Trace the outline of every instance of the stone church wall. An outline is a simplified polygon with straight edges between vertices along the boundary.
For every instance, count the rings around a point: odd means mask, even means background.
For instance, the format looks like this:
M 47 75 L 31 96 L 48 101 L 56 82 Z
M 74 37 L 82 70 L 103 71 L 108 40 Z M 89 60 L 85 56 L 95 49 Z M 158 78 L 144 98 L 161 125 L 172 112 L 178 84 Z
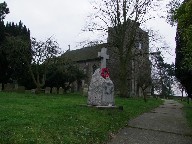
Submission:
M 87 76 L 84 81 L 84 85 L 85 84 L 89 85 L 91 80 L 92 75 L 96 69 L 100 67 L 100 60 L 98 59 L 94 59 L 96 60 L 82 61 L 77 62 L 77 63 L 79 67 L 84 73 L 84 74 L 88 75 Z
M 119 67 L 118 52 L 116 48 L 112 46 L 110 46 L 110 44 L 113 39 L 113 29 L 109 27 L 108 38 L 108 42 L 107 44 L 103 44 L 93 47 L 87 48 L 83 48 L 75 51 L 73 56 L 71 57 L 78 57 L 78 53 L 79 55 L 81 53 L 83 60 L 81 60 L 75 61 L 81 70 L 83 70 L 87 77 L 84 81 L 84 85 L 85 84 L 89 85 L 91 80 L 92 75 L 96 69 L 100 67 L 100 60 L 97 56 L 99 51 L 104 47 L 107 48 L 107 53 L 109 56 L 109 60 L 107 60 L 107 67 L 109 68 L 110 76 L 110 77 L 114 84 L 115 91 L 118 91 L 119 83 Z M 148 63 L 148 67 L 146 68 L 150 70 L 150 64 L 151 66 L 149 59 L 149 40 L 148 33 L 139 28 L 137 30 L 135 42 L 135 47 L 132 52 L 132 55 L 134 55 L 131 59 L 127 66 L 128 68 L 128 72 L 127 70 L 128 75 L 127 80 L 128 82 L 127 89 L 129 93 L 129 96 L 137 96 L 141 95 L 140 92 L 141 91 L 138 86 L 138 80 L 137 82 L 138 76 L 138 72 L 141 71 L 139 65 L 142 61 L 144 61 Z M 126 36 L 129 37 L 129 30 L 127 30 L 128 35 Z M 148 79 L 151 79 L 150 75 Z M 126 39 L 129 40 L 129 38 Z M 84 58 L 86 57 L 87 59 Z
M 138 27 L 136 34 L 135 47 L 132 52 L 133 58 L 129 58 L 131 59 L 127 66 L 128 68 L 128 72 L 127 70 L 128 75 L 127 79 L 128 83 L 127 89 L 128 91 L 128 95 L 131 96 L 137 96 L 141 95 L 140 91 L 141 91 L 139 87 L 138 86 L 138 81 L 137 83 L 139 68 L 141 68 L 137 65 L 143 61 L 148 62 L 149 64 L 147 68 L 148 69 L 152 69 L 150 68 L 149 55 L 149 40 L 148 33 L 139 28 Z M 114 83 L 115 87 L 115 90 L 118 91 L 119 83 L 119 66 L 118 53 L 117 49 L 114 48 L 116 47 L 110 47 L 109 46 L 108 51 L 110 58 L 108 64 L 111 74 L 111 78 Z M 108 37 L 108 43 L 112 43 L 113 39 L 114 32 L 112 28 L 109 28 Z M 129 35 L 129 28 L 127 31 L 127 36 L 126 40 L 128 41 L 130 36 Z M 147 77 L 150 79 L 151 79 L 151 77 Z

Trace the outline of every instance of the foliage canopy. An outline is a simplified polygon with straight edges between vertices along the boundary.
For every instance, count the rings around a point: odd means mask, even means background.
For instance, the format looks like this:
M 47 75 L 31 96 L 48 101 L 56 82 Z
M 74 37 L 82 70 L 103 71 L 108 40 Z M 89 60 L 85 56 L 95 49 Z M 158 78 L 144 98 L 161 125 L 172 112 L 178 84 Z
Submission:
M 192 11 L 192 0 L 185 0 L 178 9 L 175 10 L 174 14 L 174 18 L 177 22 L 178 23 L 177 27 L 176 42 L 176 59 L 175 63 L 176 67 L 176 76 L 185 88 L 187 92 L 189 97 L 192 97 L 192 86 L 191 88 L 192 82 L 192 19 L 191 15 Z

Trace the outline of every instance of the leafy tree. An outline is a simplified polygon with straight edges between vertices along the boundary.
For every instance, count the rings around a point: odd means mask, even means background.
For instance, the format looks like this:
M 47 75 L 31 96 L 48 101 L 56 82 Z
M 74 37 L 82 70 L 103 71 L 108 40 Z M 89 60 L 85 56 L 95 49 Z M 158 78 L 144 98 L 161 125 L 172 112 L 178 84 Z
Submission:
M 30 42 L 31 41 L 25 39 L 23 36 L 19 36 L 13 37 L 15 36 L 8 36 L 10 37 L 6 37 L 6 41 L 4 43 L 4 48 L 7 55 L 6 56 L 6 57 L 8 61 L 8 71 L 7 69 L 8 78 L 9 82 L 13 82 L 11 81 L 16 80 L 19 85 L 23 85 L 27 87 L 30 85 L 31 85 L 29 81 L 30 81 L 29 72 L 26 61 L 26 58 L 30 63 L 31 59 L 30 49 L 31 51 Z M 26 81 L 29 80 L 28 82 Z
M 58 58 L 56 59 L 55 59 L 54 63 L 50 64 L 48 69 L 46 82 L 45 85 L 45 86 L 54 87 L 61 87 L 66 91 L 70 88 L 72 83 L 76 81 L 78 82 L 76 83 L 80 83 L 83 78 L 85 78 L 85 74 L 80 70 L 71 62 L 67 60 Z
M 160 94 L 160 95 L 164 96 L 168 96 L 173 95 L 173 92 L 172 87 L 175 81 L 175 68 L 174 64 L 169 64 L 165 62 L 164 61 L 163 57 L 159 54 L 152 56 L 153 64 L 153 77 L 154 81 L 153 86 L 154 90 Z
M 23 40 L 23 38 L 18 36 L 16 37 L 9 37 L 8 41 L 9 39 L 8 45 L 11 49 L 12 47 L 13 52 L 9 52 L 12 54 L 14 53 L 15 54 L 21 57 L 20 58 L 20 59 L 15 58 L 15 64 L 20 63 L 20 66 L 23 66 L 29 75 L 30 75 L 33 82 L 38 91 L 38 93 L 41 89 L 45 84 L 47 72 L 47 69 L 50 64 L 59 53 L 60 48 L 59 48 L 57 43 L 56 41 L 51 38 L 53 37 L 48 38 L 45 42 L 41 41 L 38 41 L 34 38 L 32 38 L 30 42 Z
M 96 4 L 94 5 L 94 9 L 96 12 L 92 15 L 91 19 L 93 19 L 94 20 L 90 22 L 86 28 L 89 31 L 96 31 L 100 30 L 105 32 L 108 31 L 109 26 L 110 27 L 114 28 L 113 29 L 110 34 L 112 38 L 110 42 L 110 47 L 116 47 L 115 51 L 113 52 L 117 53 L 119 64 L 118 63 L 119 69 L 119 86 L 120 96 L 125 97 L 129 96 L 128 95 L 128 89 L 127 91 L 128 83 L 127 79 L 128 77 L 128 70 L 130 69 L 128 66 L 132 59 L 133 59 L 134 55 L 132 52 L 135 47 L 136 43 L 136 37 L 138 33 L 138 28 L 140 24 L 140 23 L 144 23 L 149 17 L 146 17 L 147 13 L 148 13 L 150 8 L 152 8 L 154 2 L 151 0 L 144 0 L 146 1 L 140 0 L 133 1 L 131 0 L 101 0 L 101 4 Z M 97 24 L 99 23 L 100 25 Z
M 183 63 L 184 67 L 186 67 L 188 69 L 192 69 L 192 19 L 191 15 L 192 11 L 192 0 L 185 0 L 181 6 L 176 10 L 174 15 L 175 21 L 176 19 L 178 23 L 177 36 L 176 42 L 182 44 L 181 54 L 182 53 L 184 54 Z
M 146 58 L 147 56 L 146 55 L 144 56 L 144 55 L 136 58 L 138 59 L 134 60 L 137 62 L 136 67 L 137 65 L 137 69 L 133 72 L 137 75 L 137 83 L 139 84 L 137 84 L 139 88 L 141 88 L 143 95 L 144 101 L 147 102 L 147 93 L 148 93 L 150 88 L 151 88 L 152 81 L 151 76 L 151 70 L 150 65 L 151 67 L 151 62 L 148 60 L 147 62 Z
M 182 84 L 178 82 L 177 85 L 177 86 L 180 91 L 182 95 L 180 96 L 182 96 L 181 101 L 183 101 L 184 93 L 185 89 Z
M 4 84 L 4 83 L 11 82 L 14 80 L 17 80 L 19 84 L 22 84 L 21 80 L 26 80 L 26 76 L 25 78 L 24 75 L 27 75 L 26 67 L 21 58 L 23 54 L 19 54 L 18 44 L 15 39 L 19 39 L 16 37 L 19 37 L 22 41 L 30 42 L 30 31 L 28 30 L 27 29 L 25 25 L 24 26 L 20 20 L 19 25 L 16 24 L 12 22 L 13 23 L 7 23 L 6 26 L 5 26 L 3 21 L 7 13 L 8 15 L 9 11 L 9 7 L 8 9 L 7 6 L 6 2 L 2 2 L 4 3 L 0 3 L 0 82 Z M 28 51 L 30 48 L 30 44 L 28 47 Z
M 176 9 L 178 9 L 180 7 L 183 0 L 171 0 L 167 5 L 168 12 L 167 10 L 168 14 L 167 15 L 167 22 L 171 25 L 173 26 L 177 24 L 177 20 L 175 19 L 175 15 Z
M 7 3 L 5 1 L 2 3 L 0 3 L 0 21 L 3 21 L 4 17 L 5 19 L 6 14 L 10 13 L 9 12 L 9 8 L 7 8 Z
M 29 59 L 25 59 L 30 73 L 32 77 L 32 79 L 37 88 L 37 91 L 40 91 L 41 87 L 43 87 L 45 84 L 47 72 L 47 69 L 49 65 L 56 56 L 60 53 L 60 49 L 57 42 L 50 37 L 45 42 L 41 41 L 38 41 L 34 38 L 32 38 L 31 43 L 31 49 L 32 61 L 30 62 L 27 60 Z
M 22 60 L 23 54 L 18 53 L 20 49 L 16 40 L 17 39 L 19 38 L 20 40 L 25 41 L 28 43 L 28 51 L 30 48 L 30 31 L 26 28 L 25 24 L 24 26 L 20 20 L 19 25 L 15 24 L 14 22 L 10 23 L 7 23 L 5 27 L 3 20 L 8 12 L 9 14 L 9 8 L 8 10 L 7 5 L 4 1 L 4 3 L 0 3 L 0 82 L 4 84 L 4 83 L 11 82 L 14 80 L 17 80 L 19 84 L 23 84 L 20 82 L 27 78 L 22 77 L 27 73 L 25 64 L 24 64 Z
M 22 26 L 24 25 L 20 22 L 21 25 L 19 27 L 16 23 L 15 25 L 13 22 L 11 26 L 7 25 L 5 27 L 5 38 L 1 44 L 1 50 L 2 58 L 1 56 L 2 62 L 1 66 L 3 72 L 1 74 L 2 78 L 5 78 L 2 80 L 4 84 L 10 80 L 17 80 L 19 83 L 21 79 L 26 79 L 22 77 L 26 71 L 26 66 L 23 60 L 23 54 L 27 53 L 20 53 L 20 43 L 24 43 L 23 42 L 27 44 L 27 46 L 25 49 L 25 51 L 30 51 L 30 31 L 26 29 L 26 26 Z
M 176 70 L 175 68 L 176 76 L 180 82 L 185 88 L 188 94 L 188 96 L 192 98 L 192 86 L 191 88 L 192 82 L 192 19 L 191 15 L 192 11 L 192 0 L 184 0 L 182 4 L 177 7 L 173 10 L 172 15 L 173 19 L 177 22 L 176 44 L 176 55 L 175 64 Z
M 2 83 L 6 83 L 5 82 L 7 78 L 6 71 L 8 68 L 8 66 L 5 52 L 2 49 L 2 44 L 5 38 L 5 28 L 3 20 L 5 18 L 6 14 L 10 13 L 9 12 L 9 8 L 8 10 L 6 2 L 2 2 L 4 3 L 0 3 L 0 80 Z

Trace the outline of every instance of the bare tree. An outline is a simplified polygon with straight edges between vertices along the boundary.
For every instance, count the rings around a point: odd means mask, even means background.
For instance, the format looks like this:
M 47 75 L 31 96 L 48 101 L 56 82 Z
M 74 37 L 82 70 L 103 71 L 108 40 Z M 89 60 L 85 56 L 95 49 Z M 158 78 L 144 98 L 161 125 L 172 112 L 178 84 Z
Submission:
M 45 85 L 45 84 L 47 69 L 51 61 L 54 58 L 59 54 L 60 50 L 60 49 L 57 42 L 50 37 L 45 42 L 41 41 L 38 41 L 34 38 L 31 39 L 31 49 L 32 59 L 31 63 L 27 62 L 28 67 L 32 77 L 33 81 L 37 87 L 37 91 L 40 91 L 41 87 Z
M 45 42 L 41 41 L 38 41 L 34 38 L 31 39 L 31 42 L 25 41 L 20 37 L 8 37 L 9 47 L 14 48 L 15 48 L 17 53 L 21 56 L 19 60 L 23 62 L 27 67 L 31 75 L 33 81 L 37 88 L 37 91 L 40 91 L 41 87 L 44 86 L 46 78 L 47 69 L 50 63 L 53 59 L 55 57 L 60 53 L 60 49 L 57 43 L 52 37 L 48 38 Z
M 133 50 L 135 47 L 136 37 L 137 37 L 139 25 L 146 22 L 150 18 L 148 14 L 149 10 L 154 7 L 157 3 L 152 0 L 102 0 L 98 3 L 93 3 L 94 8 L 95 12 L 91 17 L 92 21 L 86 27 L 87 30 L 93 32 L 98 31 L 102 31 L 107 32 L 109 27 L 112 27 L 113 29 L 110 33 L 112 39 L 109 43 L 109 45 L 114 47 L 116 48 L 115 52 L 117 53 L 119 62 L 119 86 L 120 96 L 125 97 L 129 96 L 128 95 L 127 87 L 128 85 L 127 81 L 128 73 L 128 66 L 130 62 L 133 58 L 134 57 Z
M 159 54 L 161 53 L 158 53 L 152 56 L 152 63 L 153 65 L 152 74 L 153 72 L 152 76 L 155 81 L 152 82 L 154 82 L 153 85 L 156 92 L 160 94 L 160 95 L 166 97 L 164 96 L 169 96 L 174 94 L 173 89 L 174 84 L 175 86 L 175 71 L 174 73 L 175 68 L 174 64 L 169 64 L 165 62 L 162 55 Z
M 177 22 L 174 17 L 174 14 L 177 8 L 178 9 L 180 7 L 183 1 L 184 0 L 173 0 L 169 1 L 170 2 L 166 5 L 167 9 L 167 12 L 166 10 L 167 14 L 167 18 L 166 19 L 169 24 L 173 26 L 177 24 Z
M 143 97 L 145 102 L 147 102 L 147 94 L 150 92 L 151 92 L 151 86 L 152 82 L 151 75 L 151 62 L 148 60 L 146 60 L 146 57 L 149 57 L 146 55 L 141 55 L 143 56 L 139 56 L 141 57 L 135 61 L 138 63 L 134 66 L 138 67 L 136 69 L 138 70 L 135 70 L 135 75 L 137 75 L 137 83 L 138 87 L 142 90 Z M 150 88 L 150 91 L 149 90 Z

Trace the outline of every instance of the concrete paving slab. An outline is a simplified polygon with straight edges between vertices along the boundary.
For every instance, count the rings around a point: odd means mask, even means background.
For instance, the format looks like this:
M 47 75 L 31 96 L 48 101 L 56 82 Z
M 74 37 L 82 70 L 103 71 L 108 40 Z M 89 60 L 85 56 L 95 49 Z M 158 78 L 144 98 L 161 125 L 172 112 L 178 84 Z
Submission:
M 164 104 L 153 110 L 147 113 L 145 113 L 134 119 L 130 121 L 129 120 L 128 127 L 127 127 L 123 129 L 117 134 L 115 138 L 111 140 L 112 141 L 107 144 L 161 144 L 192 144 L 192 129 L 188 127 L 187 122 L 187 121 L 182 110 L 183 105 L 173 100 L 165 100 Z
M 121 131 L 121 132 L 117 134 L 115 138 L 110 142 L 107 144 L 192 144 L 192 138 L 189 136 L 184 136 L 176 134 L 169 133 L 157 131 L 148 130 L 135 128 L 126 128 L 122 130 Z

